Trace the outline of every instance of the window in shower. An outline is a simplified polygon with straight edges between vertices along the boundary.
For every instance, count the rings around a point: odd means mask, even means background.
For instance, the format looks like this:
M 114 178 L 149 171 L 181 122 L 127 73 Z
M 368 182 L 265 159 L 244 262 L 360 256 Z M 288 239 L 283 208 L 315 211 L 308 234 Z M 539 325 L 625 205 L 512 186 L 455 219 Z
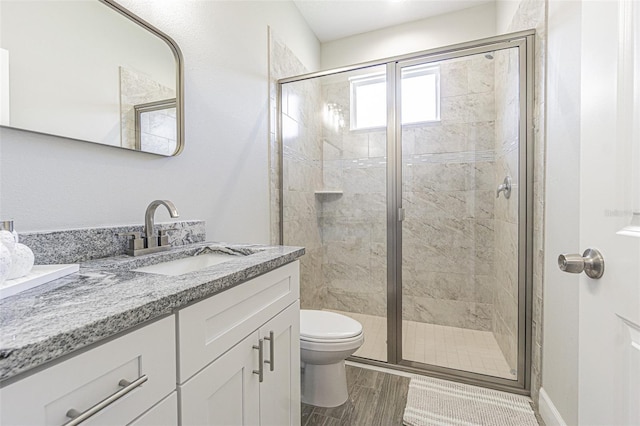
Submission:
M 387 108 L 386 89 L 386 79 L 384 73 L 353 77 L 349 79 L 351 88 L 351 130 L 357 130 L 374 128 L 386 126 L 386 112 Z
M 402 75 L 402 109 L 403 113 L 402 124 L 426 123 L 440 120 L 440 71 L 439 66 L 416 66 Z M 350 78 L 351 94 L 351 130 L 358 130 L 382 127 L 386 126 L 386 116 L 387 104 L 385 75 L 381 73 L 354 77 Z
M 403 72 L 401 83 L 402 87 L 402 124 L 406 124 L 425 123 L 439 120 L 440 116 L 440 107 L 439 85 L 440 75 L 438 66 L 419 66 Z

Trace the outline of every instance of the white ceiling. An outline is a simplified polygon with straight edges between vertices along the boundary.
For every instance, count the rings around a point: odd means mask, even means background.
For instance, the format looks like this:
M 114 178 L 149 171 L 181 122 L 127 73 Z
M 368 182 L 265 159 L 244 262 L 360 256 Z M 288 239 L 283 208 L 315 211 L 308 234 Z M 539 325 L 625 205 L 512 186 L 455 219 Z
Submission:
M 320 41 L 325 42 L 365 32 L 376 30 L 390 26 L 422 19 L 467 8 L 490 2 L 493 0 L 293 0 L 299 10 Z

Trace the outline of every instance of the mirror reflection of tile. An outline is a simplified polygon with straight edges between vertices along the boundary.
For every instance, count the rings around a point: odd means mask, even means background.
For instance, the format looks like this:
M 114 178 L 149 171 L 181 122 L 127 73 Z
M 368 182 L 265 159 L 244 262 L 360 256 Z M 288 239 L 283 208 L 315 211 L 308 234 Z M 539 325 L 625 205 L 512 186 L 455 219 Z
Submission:
M 120 100 L 121 122 L 121 146 L 125 148 L 136 149 L 135 106 L 175 98 L 175 90 L 164 86 L 141 72 L 120 66 Z M 139 146 L 142 151 L 166 155 L 170 155 L 174 153 L 177 147 L 176 109 L 175 106 L 171 108 L 159 109 L 142 113 L 140 124 L 141 128 Z

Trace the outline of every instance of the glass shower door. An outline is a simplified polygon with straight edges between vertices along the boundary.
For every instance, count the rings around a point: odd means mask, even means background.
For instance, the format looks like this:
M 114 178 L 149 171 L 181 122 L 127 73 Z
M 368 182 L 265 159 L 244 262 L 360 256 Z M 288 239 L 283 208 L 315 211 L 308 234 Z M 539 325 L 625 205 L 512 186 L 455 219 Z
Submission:
M 283 84 L 282 89 L 283 195 L 283 241 L 284 245 L 305 246 L 308 253 L 301 259 L 301 309 L 329 310 L 354 318 L 364 326 L 365 342 L 354 356 L 379 361 L 387 361 L 387 208 L 386 191 L 387 145 L 386 132 L 387 120 L 386 67 L 382 65 Z
M 517 47 L 488 52 L 476 48 L 475 53 L 439 60 L 402 62 L 398 64 L 398 107 L 401 130 L 397 133 L 402 150 L 401 173 L 401 205 L 405 215 L 401 228 L 401 292 L 402 362 L 416 366 L 427 364 L 437 370 L 452 369 L 515 380 L 518 366 L 519 319 L 518 308 L 520 294 L 518 261 L 520 253 L 518 244 L 519 226 L 520 99 L 519 55 Z M 510 191 L 495 192 L 508 179 Z

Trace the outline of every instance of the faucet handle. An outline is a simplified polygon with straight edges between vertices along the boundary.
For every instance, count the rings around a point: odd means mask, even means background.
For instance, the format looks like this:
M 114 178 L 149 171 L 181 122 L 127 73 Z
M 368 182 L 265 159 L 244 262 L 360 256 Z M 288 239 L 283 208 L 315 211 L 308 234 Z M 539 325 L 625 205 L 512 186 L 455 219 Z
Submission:
M 178 229 L 176 228 L 170 228 L 168 229 L 159 229 L 158 232 L 158 246 L 162 247 L 163 246 L 168 246 L 169 244 L 168 235 L 169 231 L 173 231 Z
M 116 236 L 123 236 L 130 237 L 132 238 L 128 240 L 129 242 L 129 249 L 132 250 L 136 250 L 144 248 L 144 240 L 142 236 L 141 232 L 129 232 L 127 233 L 117 233 Z

